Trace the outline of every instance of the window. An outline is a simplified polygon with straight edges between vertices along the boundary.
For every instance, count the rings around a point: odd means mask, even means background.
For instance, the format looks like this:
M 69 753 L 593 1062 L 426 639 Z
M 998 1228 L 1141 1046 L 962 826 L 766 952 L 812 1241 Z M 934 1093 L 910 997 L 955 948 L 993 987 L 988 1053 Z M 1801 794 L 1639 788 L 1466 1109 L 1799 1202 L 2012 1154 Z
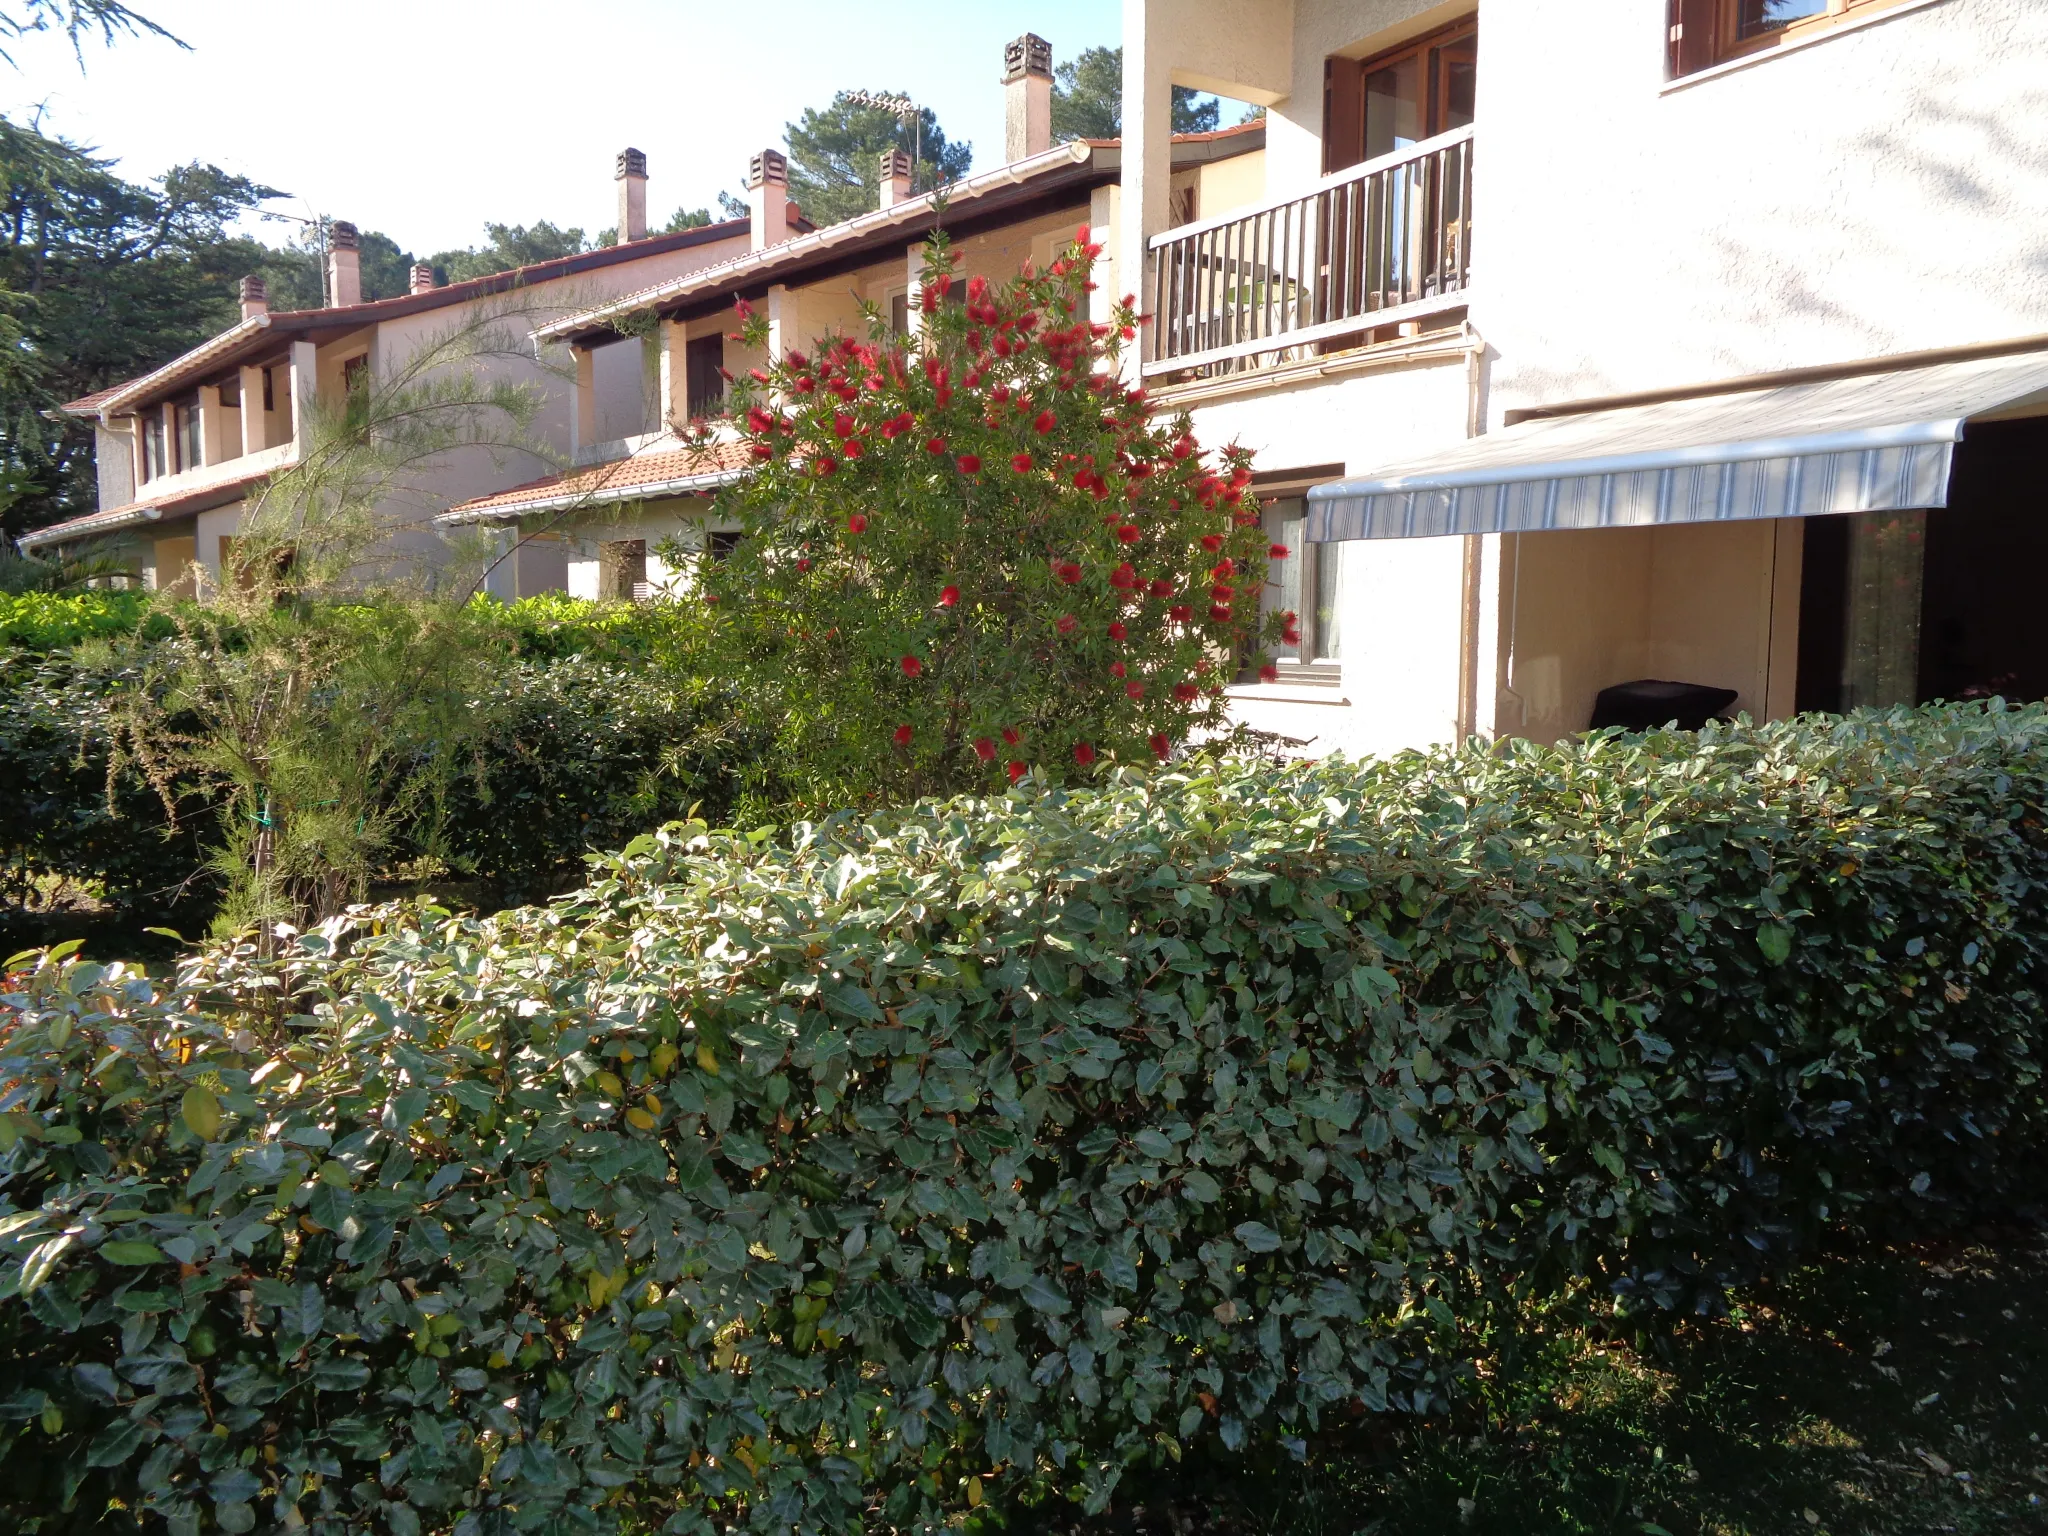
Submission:
M 1476 98 L 1476 21 L 1469 18 L 1397 49 L 1360 61 L 1333 56 L 1325 62 L 1324 170 L 1327 174 L 1473 123 Z
M 647 552 L 645 539 L 607 541 L 600 546 L 599 597 L 646 602 L 651 594 L 647 572 Z
M 1816 36 L 1843 22 L 1857 20 L 1897 4 L 1902 0 L 1669 0 L 1669 75 L 1675 79 L 1725 61 Z
M 1271 565 L 1261 608 L 1265 612 L 1291 611 L 1297 615 L 1300 641 L 1296 646 L 1275 646 L 1274 654 L 1284 673 L 1296 672 L 1294 680 L 1338 682 L 1335 664 L 1343 653 L 1339 597 L 1343 544 L 1311 545 L 1305 540 L 1306 502 L 1299 494 L 1269 500 L 1264 511 L 1265 530 L 1271 541 L 1287 546 L 1289 555 Z
M 263 394 L 263 411 L 272 413 L 275 409 L 274 399 L 273 370 L 267 367 L 262 370 Z
M 177 469 L 189 470 L 200 466 L 204 461 L 202 419 L 196 399 L 175 406 L 175 418 L 177 437 Z
M 687 340 L 685 348 L 686 396 L 686 415 L 691 420 L 707 419 L 722 414 L 724 409 L 725 381 L 723 376 L 724 360 L 724 337 L 722 331 Z
M 141 444 L 144 480 L 153 480 L 168 474 L 168 434 L 161 410 L 153 410 L 140 419 Z
M 358 355 L 344 360 L 342 364 L 342 376 L 344 392 L 349 395 L 367 388 L 368 376 L 368 362 L 367 355 Z
M 725 562 L 737 548 L 743 535 L 739 530 L 715 530 L 708 533 L 706 544 L 707 554 L 711 563 L 718 564 Z

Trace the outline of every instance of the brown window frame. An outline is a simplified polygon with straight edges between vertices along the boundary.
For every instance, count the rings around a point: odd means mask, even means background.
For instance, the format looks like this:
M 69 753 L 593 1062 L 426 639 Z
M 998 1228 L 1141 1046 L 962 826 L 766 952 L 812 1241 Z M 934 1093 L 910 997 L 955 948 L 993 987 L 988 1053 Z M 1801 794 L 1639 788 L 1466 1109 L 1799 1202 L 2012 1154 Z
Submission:
M 1747 39 L 1739 38 L 1742 0 L 1669 0 L 1668 79 L 1678 80 L 1725 63 L 1756 56 L 1822 36 L 1846 24 L 1856 22 L 1908 2 L 1904 0 L 1829 0 L 1823 12 L 1792 21 L 1779 29 Z
M 1479 17 L 1477 10 L 1386 50 L 1355 59 L 1335 54 L 1325 59 L 1325 91 L 1322 145 L 1323 175 L 1331 174 L 1363 161 L 1366 124 L 1363 82 L 1371 74 L 1414 56 L 1423 56 L 1427 82 L 1423 116 L 1425 130 L 1442 115 L 1444 89 L 1440 70 L 1429 70 L 1426 55 L 1466 35 L 1476 43 Z M 1333 146 L 1341 142 L 1344 147 L 1333 155 Z M 1434 132 L 1424 131 L 1422 138 L 1434 137 Z

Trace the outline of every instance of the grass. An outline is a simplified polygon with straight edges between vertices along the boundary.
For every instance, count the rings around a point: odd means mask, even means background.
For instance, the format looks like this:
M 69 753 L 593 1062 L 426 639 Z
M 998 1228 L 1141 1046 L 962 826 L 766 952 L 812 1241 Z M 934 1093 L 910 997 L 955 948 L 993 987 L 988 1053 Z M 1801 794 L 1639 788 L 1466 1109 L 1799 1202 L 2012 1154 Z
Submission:
M 1654 1347 L 1628 1347 L 1583 1328 L 1551 1328 L 1527 1341 L 1528 1364 L 1461 1420 L 1378 1429 L 1318 1448 L 1307 1466 L 1183 1465 L 1168 1476 L 1126 1478 L 1127 1503 L 1096 1522 L 1043 1511 L 1014 1511 L 1007 1530 L 1126 1536 L 1539 1536 L 1889 1536 L 2048 1531 L 2048 1231 L 2023 1228 L 1938 1247 L 1876 1249 L 1828 1258 L 1758 1292 L 1730 1319 L 1686 1325 Z

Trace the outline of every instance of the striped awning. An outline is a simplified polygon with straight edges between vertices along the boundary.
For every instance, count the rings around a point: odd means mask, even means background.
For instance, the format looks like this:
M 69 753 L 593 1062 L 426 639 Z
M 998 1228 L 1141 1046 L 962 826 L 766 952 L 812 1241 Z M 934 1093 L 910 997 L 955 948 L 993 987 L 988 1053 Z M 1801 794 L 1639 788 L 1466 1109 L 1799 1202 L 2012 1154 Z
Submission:
M 1946 504 L 1951 456 L 1969 418 L 2048 399 L 2048 354 L 2036 351 L 1534 420 L 1365 477 L 1316 487 L 1310 491 L 1306 535 L 1311 542 L 1707 522 L 1939 507 Z

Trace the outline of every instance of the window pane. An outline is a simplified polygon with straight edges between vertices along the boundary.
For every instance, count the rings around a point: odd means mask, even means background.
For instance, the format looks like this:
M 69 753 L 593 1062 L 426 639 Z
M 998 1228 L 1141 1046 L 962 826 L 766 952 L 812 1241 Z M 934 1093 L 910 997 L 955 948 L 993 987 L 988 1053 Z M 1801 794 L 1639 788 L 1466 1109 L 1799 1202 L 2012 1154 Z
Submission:
M 1829 0 L 1738 0 L 1738 39 L 1746 40 L 1778 31 L 1800 19 L 1826 13 Z
M 1315 609 L 1312 623 L 1305 632 L 1304 640 L 1313 646 L 1315 660 L 1336 660 L 1341 658 L 1341 633 L 1339 599 L 1340 575 L 1345 546 L 1342 542 L 1311 546 L 1315 593 Z
M 1849 538 L 1846 602 L 1847 609 L 1842 706 L 1847 709 L 1917 703 L 1925 539 L 1924 511 L 1852 514 Z
M 1416 54 L 1374 71 L 1365 77 L 1365 155 L 1368 159 L 1386 154 L 1421 140 L 1424 104 L 1422 55 Z
M 1475 117 L 1476 91 L 1476 48 L 1469 39 L 1436 52 L 1440 60 L 1441 100 L 1440 110 L 1442 121 L 1436 126 L 1440 133 L 1472 125 Z
M 1269 502 L 1265 514 L 1265 529 L 1270 540 L 1287 546 L 1292 553 L 1288 559 L 1272 562 L 1261 598 L 1261 613 L 1295 612 L 1302 615 L 1301 583 L 1304 564 L 1309 555 L 1302 536 L 1305 530 L 1305 505 L 1300 498 L 1288 497 Z M 1298 661 L 1302 659 L 1301 646 L 1289 646 L 1276 641 L 1271 652 L 1277 659 Z

